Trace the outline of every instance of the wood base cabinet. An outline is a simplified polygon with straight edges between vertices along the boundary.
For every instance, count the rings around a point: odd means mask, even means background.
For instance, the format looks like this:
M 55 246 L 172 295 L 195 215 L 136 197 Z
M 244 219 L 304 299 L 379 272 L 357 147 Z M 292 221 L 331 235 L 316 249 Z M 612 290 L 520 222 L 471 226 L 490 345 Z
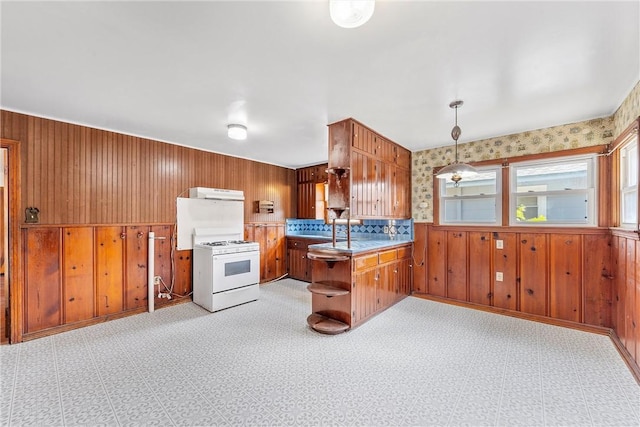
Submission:
M 274 280 L 284 275 L 286 271 L 286 248 L 284 224 L 278 223 L 249 223 L 245 225 L 245 239 L 259 243 L 260 247 L 260 282 L 262 283 Z
M 412 281 L 411 260 L 411 244 L 350 256 L 337 252 L 333 258 L 322 252 L 309 251 L 309 257 L 312 261 L 312 283 L 308 288 L 312 294 L 312 313 L 308 319 L 309 326 L 320 333 L 335 334 L 354 328 L 409 295 Z
M 287 271 L 290 278 L 307 282 L 311 282 L 312 278 L 312 262 L 307 255 L 309 245 L 322 243 L 326 243 L 326 240 L 316 240 L 308 238 L 298 238 L 289 236 L 287 239 Z

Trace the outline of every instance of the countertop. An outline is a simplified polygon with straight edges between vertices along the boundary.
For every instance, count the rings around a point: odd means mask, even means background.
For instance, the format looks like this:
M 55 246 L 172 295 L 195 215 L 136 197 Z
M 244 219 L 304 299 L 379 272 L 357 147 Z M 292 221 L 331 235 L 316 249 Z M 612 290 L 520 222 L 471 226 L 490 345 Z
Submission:
M 316 250 L 324 252 L 331 251 L 329 252 L 348 255 L 357 255 L 362 253 L 395 247 L 412 243 L 412 240 L 396 240 L 387 239 L 383 240 L 351 240 L 351 248 L 347 248 L 347 242 L 345 241 L 336 242 L 335 248 L 331 242 L 311 245 L 308 248 L 310 252 Z

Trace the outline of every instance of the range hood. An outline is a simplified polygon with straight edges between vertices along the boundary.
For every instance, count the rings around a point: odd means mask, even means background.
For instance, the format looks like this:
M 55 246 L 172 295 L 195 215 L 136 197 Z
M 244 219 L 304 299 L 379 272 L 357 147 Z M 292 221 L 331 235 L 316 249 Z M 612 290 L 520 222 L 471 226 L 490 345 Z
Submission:
M 207 199 L 218 200 L 223 200 L 244 201 L 244 195 L 243 191 L 239 190 L 218 189 L 214 188 L 197 187 L 189 188 L 189 198 Z

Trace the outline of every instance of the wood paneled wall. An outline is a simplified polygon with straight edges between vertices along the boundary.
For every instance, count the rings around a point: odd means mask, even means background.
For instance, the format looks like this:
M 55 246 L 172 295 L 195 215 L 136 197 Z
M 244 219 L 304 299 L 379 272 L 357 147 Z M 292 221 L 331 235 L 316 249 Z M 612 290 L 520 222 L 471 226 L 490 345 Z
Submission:
M 245 194 L 245 222 L 282 222 L 286 217 L 295 217 L 296 177 L 294 170 L 262 163 L 82 126 L 5 111 L 1 111 L 1 137 L 21 141 L 22 183 L 22 212 L 28 206 L 39 207 L 41 224 L 112 224 L 167 223 L 175 222 L 175 198 L 196 186 L 243 190 Z M 254 200 L 271 200 L 275 202 L 275 212 L 271 214 L 253 213 Z

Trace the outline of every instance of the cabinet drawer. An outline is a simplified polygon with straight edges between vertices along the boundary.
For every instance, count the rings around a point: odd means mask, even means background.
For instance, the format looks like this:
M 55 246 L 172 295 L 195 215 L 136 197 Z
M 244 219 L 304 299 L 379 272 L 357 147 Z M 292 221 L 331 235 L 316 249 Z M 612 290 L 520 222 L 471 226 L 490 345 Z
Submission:
M 410 246 L 408 247 L 397 248 L 398 254 L 398 259 L 410 258 L 411 256 L 411 248 Z
M 379 263 L 381 264 L 389 262 L 397 259 L 397 250 L 395 249 L 391 249 L 393 250 L 389 250 L 382 252 L 379 253 Z
M 355 262 L 356 266 L 356 270 L 363 270 L 369 268 L 376 267 L 378 264 L 378 256 L 379 255 L 375 254 L 373 255 L 365 256 L 357 258 L 356 258 Z
M 308 245 L 306 241 L 298 239 L 287 239 L 287 248 L 290 249 L 302 249 L 306 250 Z

